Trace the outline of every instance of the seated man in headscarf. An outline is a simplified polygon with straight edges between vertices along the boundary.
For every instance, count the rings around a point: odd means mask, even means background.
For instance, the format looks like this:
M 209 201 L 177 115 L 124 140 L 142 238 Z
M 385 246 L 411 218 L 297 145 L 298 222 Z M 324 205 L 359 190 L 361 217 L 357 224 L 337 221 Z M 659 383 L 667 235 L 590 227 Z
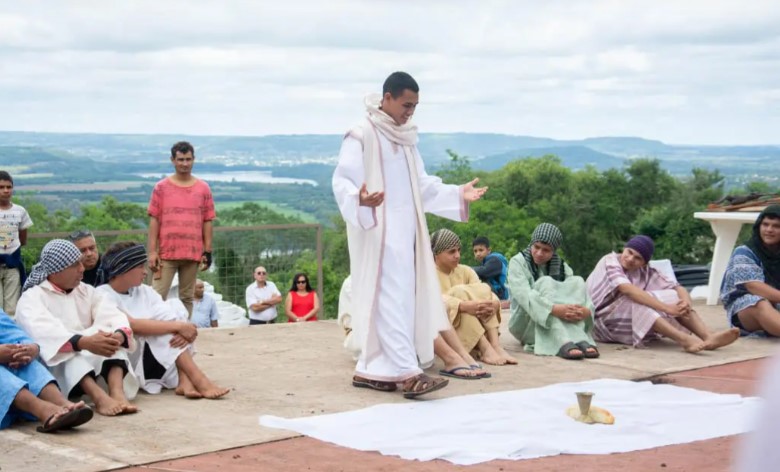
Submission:
M 440 332 L 434 342 L 434 354 L 441 359 L 445 367 L 439 371 L 439 375 L 455 378 L 468 379 L 489 378 L 493 376 L 481 367 L 462 345 L 454 329 L 451 328 Z M 341 285 L 338 308 L 338 324 L 345 332 L 344 348 L 348 350 L 355 361 L 359 358 L 361 350 L 361 343 L 355 338 L 355 333 L 352 329 L 352 291 L 351 276 L 348 276 Z
M 461 241 L 455 233 L 446 228 L 438 230 L 431 235 L 431 243 L 442 295 L 451 324 L 466 351 L 478 350 L 483 363 L 495 365 L 517 364 L 517 360 L 506 352 L 500 343 L 499 336 L 500 314 L 500 301 L 487 284 L 481 282 L 475 271 L 471 267 L 460 264 Z
M 570 266 L 564 262 L 557 252 L 563 240 L 563 235 L 557 227 L 549 223 L 542 223 L 536 227 L 527 248 L 512 258 L 509 264 L 508 286 L 512 296 L 509 332 L 524 345 L 524 349 L 537 355 L 557 355 L 566 359 L 597 358 L 599 353 L 590 334 L 593 326 L 593 306 L 588 296 L 584 279 L 574 275 Z
M 93 411 L 82 402 L 74 403 L 64 398 L 51 374 L 37 359 L 40 349 L 29 337 L 8 315 L 0 310 L 0 430 L 9 427 L 16 419 L 21 418 L 40 421 L 41 425 L 36 429 L 40 432 L 53 432 L 78 426 L 87 422 L 93 417 Z
M 753 227 L 751 238 L 744 244 L 735 249 L 728 263 L 721 287 L 721 299 L 726 310 L 729 324 L 740 329 L 743 335 L 751 334 L 780 336 L 780 205 L 770 205 L 759 214 Z
M 192 399 L 201 398 L 216 399 L 229 393 L 229 389 L 216 386 L 193 361 L 191 346 L 198 334 L 197 327 L 186 319 L 187 313 L 177 314 L 152 287 L 142 284 L 146 276 L 147 254 L 144 245 L 131 241 L 122 241 L 113 244 L 104 254 L 102 270 L 108 283 L 98 287 L 97 291 L 113 301 L 127 313 L 139 347 L 131 357 L 135 373 L 143 389 L 152 394 L 157 394 L 164 388 L 175 389 L 176 394 Z
M 611 253 L 601 258 L 587 280 L 588 292 L 596 309 L 593 334 L 595 339 L 601 342 L 619 343 L 641 348 L 646 341 L 666 337 L 681 345 L 686 352 L 694 353 L 703 350 L 713 350 L 733 343 L 739 336 L 739 330 L 735 328 L 714 333 L 710 332 L 692 306 L 690 296 L 685 288 L 649 265 L 654 251 L 654 242 L 647 235 L 639 235 L 628 240 L 621 254 Z
M 93 400 L 97 413 L 108 416 L 135 413 L 138 409 L 128 401 L 136 396 L 138 385 L 129 363 L 128 352 L 136 347 L 127 317 L 115 304 L 99 295 L 92 286 L 80 282 L 84 269 L 81 252 L 73 243 L 56 238 L 45 245 L 41 253 L 40 262 L 34 266 L 25 284 L 17 308 L 16 321 L 40 347 L 40 357 L 52 372 L 66 397 L 77 397 L 85 394 Z M 102 378 L 107 385 L 107 393 L 97 382 Z

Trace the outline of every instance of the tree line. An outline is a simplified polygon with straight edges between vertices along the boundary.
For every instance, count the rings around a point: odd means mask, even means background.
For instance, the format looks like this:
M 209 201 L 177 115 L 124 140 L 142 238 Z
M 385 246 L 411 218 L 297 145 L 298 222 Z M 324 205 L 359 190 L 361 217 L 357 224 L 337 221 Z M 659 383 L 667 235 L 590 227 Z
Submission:
M 448 183 L 461 184 L 477 177 L 489 190 L 483 199 L 471 205 L 469 223 L 458 223 L 428 215 L 430 232 L 445 226 L 459 235 L 463 244 L 462 264 L 475 265 L 470 244 L 476 236 L 488 236 L 493 249 L 510 258 L 526 247 L 533 229 L 541 222 L 554 223 L 564 234 L 561 254 L 577 274 L 587 276 L 600 257 L 611 251 L 620 250 L 624 242 L 634 234 L 646 234 L 656 241 L 655 259 L 669 258 L 675 264 L 706 264 L 711 260 L 714 236 L 707 222 L 693 218 L 693 213 L 724 196 L 724 179 L 718 170 L 693 169 L 689 176 L 675 177 L 661 167 L 660 161 L 649 158 L 631 160 L 622 168 L 599 171 L 593 167 L 573 170 L 563 165 L 560 159 L 552 155 L 514 160 L 497 171 L 474 171 L 468 158 L 449 151 L 450 160 L 435 173 Z M 204 276 L 229 301 L 244 307 L 243 290 L 251 281 L 251 270 L 256 265 L 268 265 L 277 268 L 275 278 L 281 292 L 285 293 L 294 272 L 308 272 L 313 285 L 318 284 L 314 232 L 295 231 L 245 237 L 239 232 L 215 233 L 215 270 Z M 143 229 L 149 221 L 144 207 L 106 196 L 98 203 L 84 205 L 75 212 L 64 208 L 50 213 L 31 193 L 15 200 L 27 208 L 34 222 L 31 233 L 66 232 L 87 227 L 93 231 Z M 325 318 L 336 318 L 340 285 L 349 272 L 349 257 L 344 223 L 339 215 L 331 215 L 332 224 L 324 228 L 323 286 Z M 303 223 L 298 217 L 282 215 L 256 203 L 245 203 L 239 207 L 218 211 L 216 226 L 250 226 L 272 224 Z M 32 239 L 23 252 L 28 269 L 37 258 L 44 241 Z M 741 191 L 773 191 L 763 184 L 751 184 Z M 104 250 L 111 241 L 98 241 Z

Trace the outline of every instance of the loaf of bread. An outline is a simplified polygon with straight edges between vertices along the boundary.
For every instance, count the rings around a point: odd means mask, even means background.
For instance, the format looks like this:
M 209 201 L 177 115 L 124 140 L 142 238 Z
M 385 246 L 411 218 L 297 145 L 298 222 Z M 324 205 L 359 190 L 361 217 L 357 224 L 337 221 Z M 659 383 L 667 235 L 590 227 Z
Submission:
M 615 418 L 610 412 L 602 408 L 591 406 L 588 414 L 585 418 L 581 418 L 579 406 L 576 404 L 571 406 L 566 410 L 566 414 L 576 420 L 579 421 L 590 424 L 596 423 L 607 424 L 609 425 L 614 424 Z

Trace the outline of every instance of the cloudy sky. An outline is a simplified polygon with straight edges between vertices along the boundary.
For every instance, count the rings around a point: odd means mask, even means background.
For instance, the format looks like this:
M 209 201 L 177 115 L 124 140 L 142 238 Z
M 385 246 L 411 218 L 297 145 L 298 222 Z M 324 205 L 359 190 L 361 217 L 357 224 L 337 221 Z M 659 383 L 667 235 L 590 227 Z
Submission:
M 87 1 L 2 2 L 0 9 L 0 130 L 117 133 L 166 133 L 232 135 L 341 133 L 362 116 L 362 95 L 379 89 L 388 73 L 402 69 L 412 74 L 422 87 L 415 121 L 423 132 L 489 132 L 571 139 L 599 136 L 638 136 L 673 143 L 710 144 L 780 144 L 780 9 L 775 0 L 578 1 L 423 0 L 413 1 L 354 0 L 218 1 L 177 0 Z

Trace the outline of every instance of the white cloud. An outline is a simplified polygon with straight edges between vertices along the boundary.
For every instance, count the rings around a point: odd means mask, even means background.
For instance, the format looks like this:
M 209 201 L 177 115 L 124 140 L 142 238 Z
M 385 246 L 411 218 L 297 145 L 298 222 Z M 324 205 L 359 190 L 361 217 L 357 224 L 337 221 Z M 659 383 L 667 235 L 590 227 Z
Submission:
M 362 94 L 378 90 L 385 76 L 394 70 L 409 70 L 421 84 L 421 103 L 416 120 L 423 131 L 499 132 L 567 138 L 626 134 L 681 143 L 775 143 L 778 125 L 776 77 L 780 76 L 780 11 L 772 1 L 684 1 L 595 0 L 591 2 L 556 0 L 544 2 L 497 0 L 360 1 L 356 0 L 271 2 L 183 0 L 117 2 L 34 0 L 0 8 L 0 129 L 102 132 L 216 134 L 341 133 L 362 114 Z

